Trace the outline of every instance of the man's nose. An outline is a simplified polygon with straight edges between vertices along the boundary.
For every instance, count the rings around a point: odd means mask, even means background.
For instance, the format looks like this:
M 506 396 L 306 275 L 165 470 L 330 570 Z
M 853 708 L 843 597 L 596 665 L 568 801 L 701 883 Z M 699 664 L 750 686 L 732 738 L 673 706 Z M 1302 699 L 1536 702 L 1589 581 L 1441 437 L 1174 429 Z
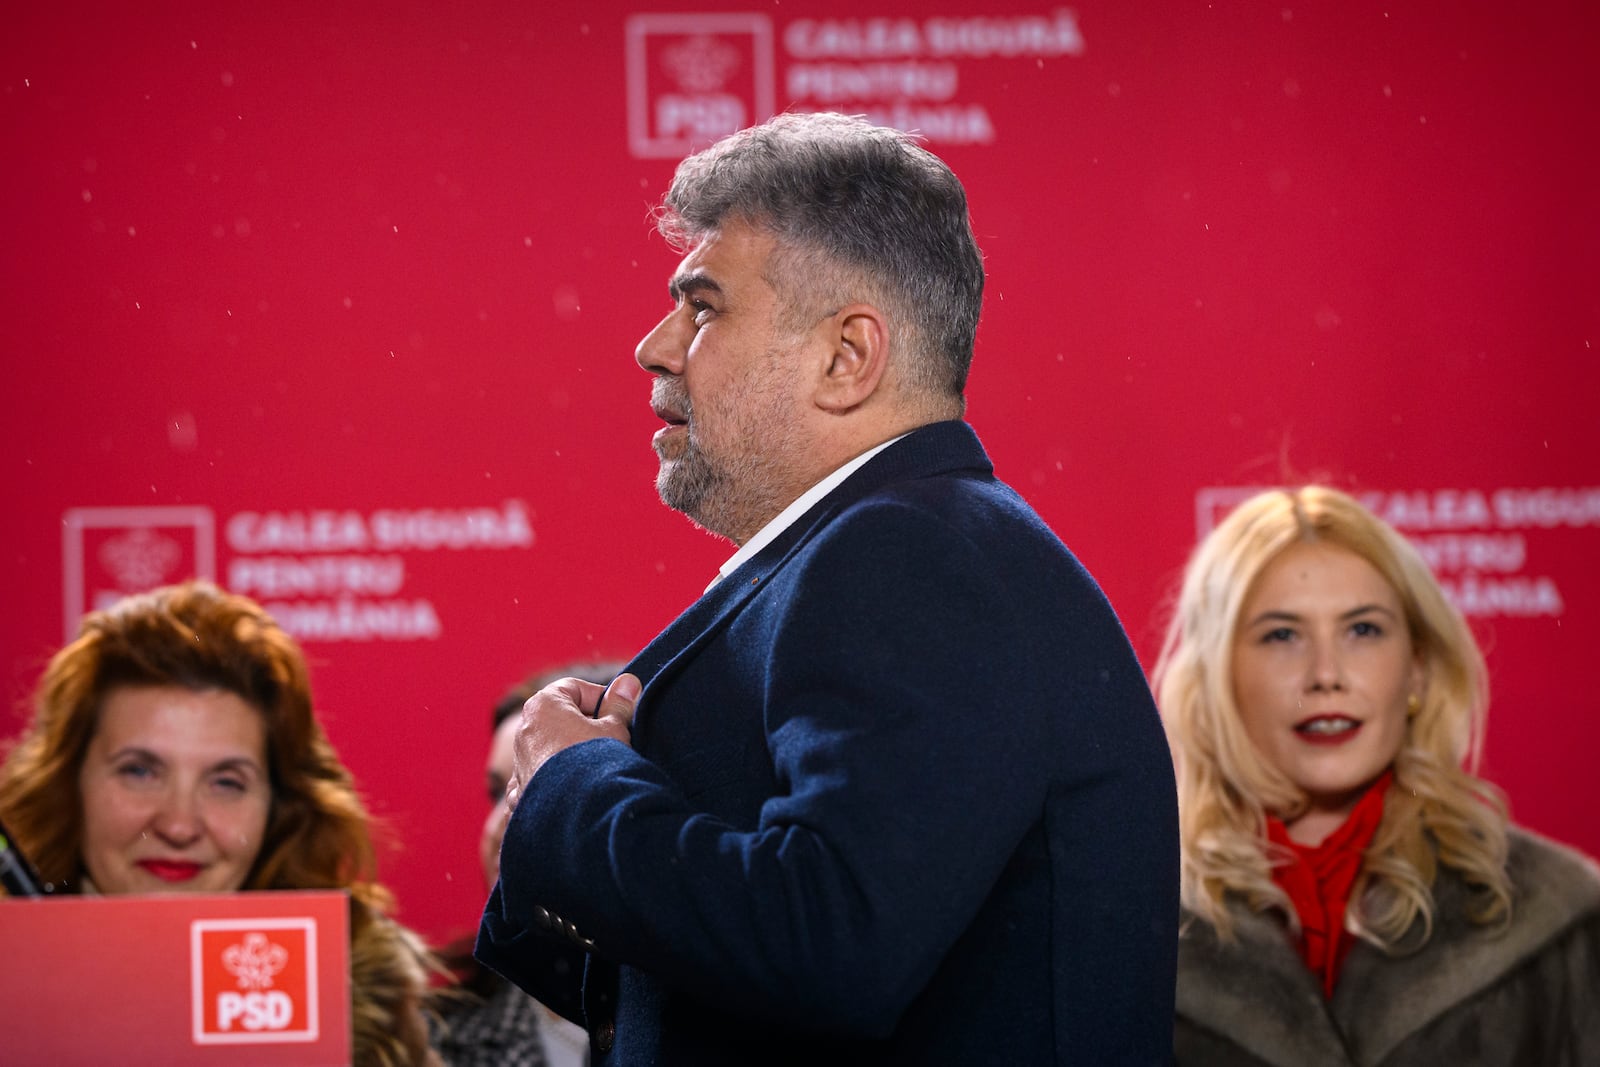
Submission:
M 683 316 L 676 309 L 668 314 L 637 344 L 635 356 L 637 362 L 644 369 L 654 374 L 678 375 L 682 373 L 684 356 L 687 349 Z

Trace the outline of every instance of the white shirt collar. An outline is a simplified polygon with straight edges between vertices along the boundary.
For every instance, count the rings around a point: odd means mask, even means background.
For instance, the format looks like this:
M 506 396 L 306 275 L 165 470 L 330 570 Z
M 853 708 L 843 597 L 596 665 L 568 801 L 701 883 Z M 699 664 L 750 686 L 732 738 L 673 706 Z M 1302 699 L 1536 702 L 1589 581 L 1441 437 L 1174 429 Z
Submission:
M 736 553 L 723 563 L 718 572 L 705 589 L 710 589 L 769 544 L 815 504 L 821 500 L 859 468 L 877 454 L 906 435 L 902 434 L 882 443 L 851 459 L 818 482 L 779 513 L 738 549 Z

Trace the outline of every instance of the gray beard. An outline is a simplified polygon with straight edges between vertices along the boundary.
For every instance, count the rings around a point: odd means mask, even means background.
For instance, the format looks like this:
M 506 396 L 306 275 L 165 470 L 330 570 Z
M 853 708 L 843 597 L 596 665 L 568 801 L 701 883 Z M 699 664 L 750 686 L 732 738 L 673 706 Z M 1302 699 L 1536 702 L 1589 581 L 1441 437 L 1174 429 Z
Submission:
M 690 436 L 686 435 L 686 443 L 683 453 L 672 461 L 662 458 L 656 481 L 657 494 L 665 505 L 684 514 L 697 524 L 715 533 L 721 533 L 703 517 L 707 510 L 707 502 L 726 494 L 725 489 L 719 493 L 721 479 L 711 463 Z
M 737 445 L 731 446 L 731 454 L 710 455 L 701 446 L 696 433 L 693 406 L 686 392 L 677 382 L 657 382 L 652 395 L 661 402 L 675 401 L 676 410 L 685 419 L 684 451 L 674 459 L 662 458 L 656 484 L 661 501 L 709 532 L 742 545 L 793 500 L 804 487 L 794 489 L 794 466 L 803 446 L 791 420 L 776 414 L 768 390 L 777 387 L 761 378 L 749 395 L 749 403 L 734 414 Z M 776 349 L 765 356 L 769 364 L 784 354 Z
M 707 455 L 695 437 L 692 408 L 683 396 L 681 410 L 687 422 L 684 451 L 673 460 L 662 458 L 656 481 L 657 494 L 665 505 L 686 515 L 696 526 L 741 545 L 792 501 L 782 461 L 797 447 L 788 428 L 766 427 L 760 452 L 750 451 L 720 460 Z M 764 432 L 752 426 L 750 432 Z
M 721 464 L 710 459 L 694 440 L 692 430 L 687 436 L 687 447 L 676 460 L 662 462 L 656 481 L 658 494 L 665 505 L 684 514 L 700 528 L 742 545 L 787 504 L 789 500 L 774 500 L 778 480 L 773 476 L 772 463 L 746 455 Z
M 666 391 L 674 394 L 672 399 L 685 422 L 685 442 L 682 454 L 673 461 L 658 452 L 660 464 L 656 481 L 658 496 L 665 505 L 684 514 L 697 524 L 703 526 L 699 518 L 705 499 L 714 495 L 717 479 L 715 470 L 694 439 L 692 431 L 692 404 L 685 391 L 663 388 L 664 381 L 658 381 L 653 392 L 656 396 Z

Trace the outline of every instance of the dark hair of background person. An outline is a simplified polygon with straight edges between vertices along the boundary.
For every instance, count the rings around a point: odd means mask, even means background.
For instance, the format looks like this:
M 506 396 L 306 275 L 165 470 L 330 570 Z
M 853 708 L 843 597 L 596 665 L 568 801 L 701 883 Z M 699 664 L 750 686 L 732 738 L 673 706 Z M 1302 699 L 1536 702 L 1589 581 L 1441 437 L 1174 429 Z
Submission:
M 571 662 L 536 672 L 511 687 L 492 705 L 488 736 L 491 741 L 501 724 L 520 711 L 527 700 L 544 687 L 565 677 L 575 677 L 599 684 L 608 684 L 626 666 L 622 660 L 589 659 Z M 485 998 L 505 980 L 486 968 L 473 957 L 476 930 L 446 946 L 442 954 L 444 963 L 461 988 L 481 998 Z

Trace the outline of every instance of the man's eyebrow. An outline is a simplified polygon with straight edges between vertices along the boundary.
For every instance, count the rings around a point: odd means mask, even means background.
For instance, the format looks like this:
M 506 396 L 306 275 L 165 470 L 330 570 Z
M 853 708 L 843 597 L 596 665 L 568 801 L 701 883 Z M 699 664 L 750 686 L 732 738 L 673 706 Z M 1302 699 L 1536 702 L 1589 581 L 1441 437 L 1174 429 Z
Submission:
M 705 272 L 695 271 L 671 279 L 668 286 L 669 295 L 674 302 L 682 300 L 685 295 L 692 291 L 709 291 L 719 294 L 723 293 L 721 286 Z

